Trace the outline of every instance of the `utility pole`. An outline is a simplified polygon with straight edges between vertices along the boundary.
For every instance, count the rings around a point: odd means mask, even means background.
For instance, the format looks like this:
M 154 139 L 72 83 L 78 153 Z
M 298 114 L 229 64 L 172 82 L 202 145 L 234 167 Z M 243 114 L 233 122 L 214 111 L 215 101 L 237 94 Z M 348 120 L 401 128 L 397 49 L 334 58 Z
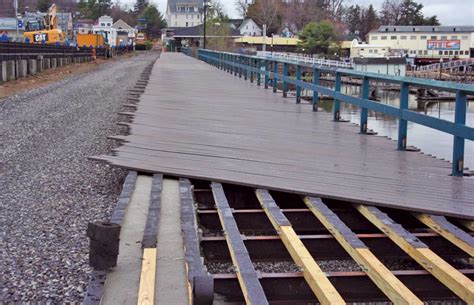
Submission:
M 18 0 L 14 0 L 13 3 L 15 11 L 16 28 L 16 38 L 15 40 L 17 41 L 19 37 L 18 19 Z
M 207 15 L 207 2 L 206 0 L 203 2 L 204 6 L 204 20 L 203 37 L 203 48 L 206 49 L 206 31 Z
M 263 42 L 262 51 L 265 52 L 266 52 L 266 39 L 267 25 L 265 24 L 263 24 Z

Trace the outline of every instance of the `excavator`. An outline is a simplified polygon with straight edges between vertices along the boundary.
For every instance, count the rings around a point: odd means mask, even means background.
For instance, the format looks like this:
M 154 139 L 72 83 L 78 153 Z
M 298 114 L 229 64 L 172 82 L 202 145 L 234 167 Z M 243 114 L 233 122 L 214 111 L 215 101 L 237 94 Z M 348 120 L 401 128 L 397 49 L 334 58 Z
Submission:
M 43 20 L 28 21 L 26 24 L 26 31 L 24 32 L 23 39 L 26 42 L 37 44 L 63 44 L 65 40 L 65 36 L 62 31 L 58 29 L 57 6 L 54 4 L 52 4 L 48 11 Z

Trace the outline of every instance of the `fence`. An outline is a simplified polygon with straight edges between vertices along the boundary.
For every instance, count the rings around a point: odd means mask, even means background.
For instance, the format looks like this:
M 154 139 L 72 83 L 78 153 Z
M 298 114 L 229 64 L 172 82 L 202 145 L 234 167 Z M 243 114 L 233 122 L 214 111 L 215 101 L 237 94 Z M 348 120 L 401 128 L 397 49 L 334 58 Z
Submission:
M 258 85 L 263 80 L 266 89 L 272 81 L 273 92 L 277 92 L 278 81 L 282 82 L 283 96 L 287 96 L 288 84 L 293 84 L 296 88 L 296 103 L 301 102 L 301 88 L 313 91 L 312 103 L 314 112 L 316 111 L 320 93 L 334 98 L 333 109 L 333 121 L 340 121 L 340 103 L 343 102 L 360 107 L 360 133 L 368 133 L 368 109 L 394 117 L 398 119 L 398 135 L 397 150 L 406 150 L 407 144 L 407 123 L 412 122 L 453 135 L 452 176 L 462 176 L 464 168 L 464 148 L 465 140 L 474 140 L 474 128 L 466 126 L 467 95 L 474 95 L 474 85 L 462 84 L 379 74 L 355 71 L 348 69 L 327 68 L 322 66 L 310 66 L 306 64 L 283 60 L 267 59 L 246 55 L 213 51 L 200 49 L 198 53 L 198 58 L 230 73 L 248 78 L 253 82 L 256 77 Z M 456 94 L 454 122 L 428 116 L 424 114 L 415 112 L 408 109 L 410 86 L 452 92 Z M 369 83 L 372 80 L 400 85 L 400 101 L 399 108 L 369 100 Z M 342 76 L 347 76 L 362 79 L 362 97 L 356 97 L 341 93 Z M 320 76 L 322 72 L 335 74 L 335 85 L 334 89 L 320 85 Z M 313 79 L 311 83 L 301 79 L 303 69 L 311 69 L 313 73 Z M 295 66 L 295 79 L 289 76 L 289 66 Z M 283 66 L 282 74 L 279 74 L 279 66 Z
M 88 57 L 92 56 L 92 51 L 90 48 L 80 49 L 76 47 L 60 46 L 52 45 L 30 44 L 22 43 L 4 42 L 0 42 L 0 60 L 34 59 L 41 55 L 46 58 L 50 57 L 54 57 L 58 58 L 63 57 Z

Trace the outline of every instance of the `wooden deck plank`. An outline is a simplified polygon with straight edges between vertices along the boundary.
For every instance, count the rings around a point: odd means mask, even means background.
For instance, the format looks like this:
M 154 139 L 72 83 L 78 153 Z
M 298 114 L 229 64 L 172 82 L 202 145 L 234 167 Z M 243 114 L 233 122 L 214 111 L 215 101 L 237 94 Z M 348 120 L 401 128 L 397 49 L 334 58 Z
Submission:
M 412 234 L 396 223 L 386 214 L 374 207 L 370 207 L 363 205 L 357 205 L 357 210 L 367 219 L 374 224 L 377 228 L 383 232 L 396 244 L 418 263 L 429 272 L 437 279 L 468 304 L 474 304 L 474 282 L 453 267 L 431 250 L 422 242 Z
M 102 156 L 98 158 L 114 165 L 150 172 L 157 172 L 177 176 L 225 182 L 304 194 L 325 198 L 330 198 L 468 219 L 474 219 L 474 179 L 449 176 L 451 164 L 419 153 L 397 151 L 395 142 L 382 137 L 359 135 L 357 125 L 331 122 L 331 114 L 322 112 L 311 112 L 311 104 L 295 104 L 293 99 L 286 99 L 233 76 L 183 54 L 163 54 L 153 69 L 149 83 L 137 106 L 137 111 L 128 125 L 131 135 L 123 138 L 122 146 L 114 152 L 114 156 Z
M 282 241 L 295 263 L 302 269 L 303 275 L 306 281 L 318 299 L 321 304 L 345 304 L 345 302 L 338 292 L 329 280 L 306 248 L 294 230 L 290 223 L 273 200 L 267 190 L 257 189 L 255 192 L 267 216 L 275 229 L 279 234 Z
M 260 282 L 256 271 L 253 265 L 248 252 L 245 246 L 241 235 L 225 195 L 222 185 L 219 183 L 213 182 L 211 186 L 214 199 L 224 233 L 231 256 L 232 261 L 236 269 L 238 279 L 246 304 L 251 305 L 268 305 L 268 302 Z
M 312 212 L 318 219 L 335 238 L 346 251 L 361 267 L 384 294 L 395 304 L 417 304 L 421 305 L 424 303 L 412 292 L 396 277 L 389 270 L 352 231 L 349 227 L 342 222 L 337 215 L 330 210 L 319 198 L 309 197 L 305 197 L 304 202 Z
M 141 271 L 139 291 L 137 305 L 153 305 L 154 303 L 155 286 L 156 270 L 156 260 L 157 248 L 144 248 L 143 253 L 143 258 Z

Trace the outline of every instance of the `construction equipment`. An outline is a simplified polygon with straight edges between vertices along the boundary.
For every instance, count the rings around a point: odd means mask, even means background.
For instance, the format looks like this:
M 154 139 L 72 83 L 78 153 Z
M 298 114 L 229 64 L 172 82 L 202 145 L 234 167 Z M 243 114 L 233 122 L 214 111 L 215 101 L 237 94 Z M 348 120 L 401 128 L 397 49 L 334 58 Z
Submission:
M 44 20 L 28 21 L 26 25 L 26 30 L 23 36 L 25 42 L 36 44 L 63 44 L 65 40 L 65 36 L 59 28 L 58 30 L 57 6 L 54 4 L 52 4 L 44 18 Z

